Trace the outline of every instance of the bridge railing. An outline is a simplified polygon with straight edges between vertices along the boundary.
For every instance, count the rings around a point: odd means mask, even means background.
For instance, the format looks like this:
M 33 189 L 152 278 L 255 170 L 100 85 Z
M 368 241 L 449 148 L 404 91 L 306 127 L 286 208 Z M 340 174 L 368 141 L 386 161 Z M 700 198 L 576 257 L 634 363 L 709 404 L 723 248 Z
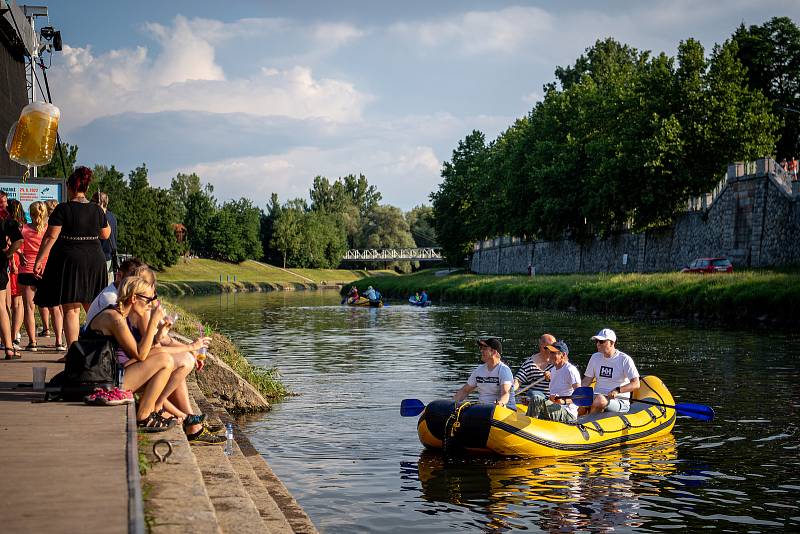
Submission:
M 428 247 L 426 248 L 377 249 L 351 249 L 346 252 L 342 259 L 349 261 L 442 261 L 441 249 L 437 247 Z

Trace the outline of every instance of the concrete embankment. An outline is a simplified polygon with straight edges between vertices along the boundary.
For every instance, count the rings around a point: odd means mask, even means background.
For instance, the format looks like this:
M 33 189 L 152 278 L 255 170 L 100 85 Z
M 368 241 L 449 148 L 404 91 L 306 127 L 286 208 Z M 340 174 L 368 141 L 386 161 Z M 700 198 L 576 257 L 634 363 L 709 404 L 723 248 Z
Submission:
M 369 284 L 379 289 L 385 297 L 403 299 L 425 288 L 434 304 L 455 303 L 514 306 L 541 309 L 624 315 L 648 318 L 687 320 L 735 327 L 766 325 L 797 326 L 800 322 L 800 316 L 788 312 L 800 298 L 800 274 L 792 272 L 753 271 L 729 274 L 701 275 L 677 273 L 654 274 L 513 276 L 506 275 L 453 274 L 438 276 L 428 270 L 417 274 L 396 277 L 366 278 L 354 283 L 362 292 Z M 342 295 L 349 291 L 349 285 L 342 288 Z

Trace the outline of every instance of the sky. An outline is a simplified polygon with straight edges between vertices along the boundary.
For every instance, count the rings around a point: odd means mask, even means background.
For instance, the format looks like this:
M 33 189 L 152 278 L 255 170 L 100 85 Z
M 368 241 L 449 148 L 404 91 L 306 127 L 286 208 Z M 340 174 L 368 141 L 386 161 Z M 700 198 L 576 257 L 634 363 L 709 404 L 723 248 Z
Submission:
M 48 75 L 54 103 L 61 108 L 60 134 L 67 143 L 79 145 L 79 164 L 113 164 L 125 173 L 145 162 L 153 186 L 167 187 L 175 174 L 196 172 L 204 183 L 212 183 L 218 201 L 246 197 L 263 208 L 274 191 L 282 201 L 306 197 L 315 176 L 337 177 L 360 173 L 383 194 L 383 202 L 408 210 L 417 205 L 430 204 L 429 195 L 439 187 L 442 162 L 449 160 L 456 145 L 474 129 L 481 130 L 491 140 L 534 107 L 558 65 L 567 66 L 597 40 L 611 37 L 636 48 L 675 55 L 679 41 L 695 37 L 708 49 L 728 38 L 739 24 L 758 25 L 775 16 L 788 16 L 800 24 L 800 0 L 580 1 L 503 2 L 490 0 L 319 1 L 153 1 L 123 2 L 67 0 L 46 0 L 50 24 L 62 32 L 64 50 L 53 54 Z

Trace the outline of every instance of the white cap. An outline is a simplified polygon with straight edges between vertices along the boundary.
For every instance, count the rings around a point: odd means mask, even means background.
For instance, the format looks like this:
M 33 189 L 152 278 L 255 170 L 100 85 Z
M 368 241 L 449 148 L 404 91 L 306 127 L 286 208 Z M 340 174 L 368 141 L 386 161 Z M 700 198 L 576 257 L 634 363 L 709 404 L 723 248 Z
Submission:
M 593 340 L 601 340 L 599 341 L 610 340 L 616 343 L 617 339 L 615 332 L 608 328 L 604 328 L 599 331 L 596 335 L 591 338 Z

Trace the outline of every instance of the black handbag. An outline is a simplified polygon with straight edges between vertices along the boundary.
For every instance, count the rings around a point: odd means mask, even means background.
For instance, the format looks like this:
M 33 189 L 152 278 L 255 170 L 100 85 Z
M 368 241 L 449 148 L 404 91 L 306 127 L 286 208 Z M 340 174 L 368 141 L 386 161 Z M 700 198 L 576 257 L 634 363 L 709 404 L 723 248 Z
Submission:
M 117 345 L 114 338 L 93 333 L 89 333 L 72 343 L 66 355 L 65 369 L 61 381 L 61 398 L 66 401 L 80 401 L 93 392 L 97 388 L 103 388 L 110 389 L 114 387 L 119 387 L 119 371 L 121 367 L 117 360 L 116 351 Z

